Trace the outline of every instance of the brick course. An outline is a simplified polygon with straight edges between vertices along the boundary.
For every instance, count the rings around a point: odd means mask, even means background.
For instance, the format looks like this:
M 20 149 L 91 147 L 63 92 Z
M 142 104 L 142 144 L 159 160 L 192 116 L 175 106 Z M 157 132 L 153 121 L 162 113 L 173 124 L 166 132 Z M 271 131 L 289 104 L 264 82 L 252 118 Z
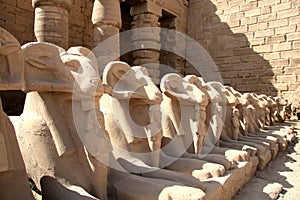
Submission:
M 299 83 L 300 29 L 300 17 L 299 0 L 289 0 L 285 1 L 279 0 L 190 0 L 188 4 L 186 0 L 178 0 L 180 7 L 176 12 L 176 31 L 185 32 L 187 23 L 187 33 L 204 47 L 209 53 L 224 77 L 224 83 L 229 84 L 244 92 L 250 91 L 275 95 L 286 94 L 291 93 Z M 23 44 L 35 40 L 33 28 L 34 22 L 34 11 L 31 4 L 31 0 L 0 0 L 0 26 L 6 29 L 14 35 Z M 72 0 L 72 8 L 69 17 L 69 46 L 76 46 L 80 45 L 90 48 L 92 47 L 93 30 L 91 20 L 93 1 L 81 0 Z M 187 74 L 198 72 L 187 63 L 185 68 L 181 71 Z M 189 10 L 188 17 L 186 17 L 187 10 L 186 7 L 189 3 Z M 286 76 L 293 76 L 297 78 L 286 78 Z M 174 13 L 173 7 L 170 12 Z
M 300 17 L 299 0 L 289 0 L 285 1 L 277 0 L 272 1 L 266 0 L 235 0 L 233 4 L 231 0 L 190 0 L 190 8 L 189 12 L 187 33 L 196 40 L 207 50 L 214 60 L 218 60 L 217 64 L 226 84 L 231 85 L 242 92 L 249 92 L 266 93 L 270 95 L 285 95 L 287 96 L 299 86 L 300 66 L 299 62 L 300 54 Z M 208 41 L 212 41 L 215 48 L 211 48 Z M 199 27 L 193 24 L 199 21 Z M 212 16 L 214 21 L 209 21 Z M 197 38 L 193 35 L 197 32 Z M 192 6 L 198 4 L 197 8 Z M 216 47 L 224 47 L 219 49 Z
M 22 45 L 28 42 L 36 41 L 34 34 L 34 10 L 32 7 L 32 0 L 0 0 L 0 26 L 4 28 L 14 35 L 18 39 Z M 92 28 L 91 17 L 93 2 L 84 0 L 73 0 L 71 12 L 69 16 L 69 46 L 79 46 L 92 47 Z

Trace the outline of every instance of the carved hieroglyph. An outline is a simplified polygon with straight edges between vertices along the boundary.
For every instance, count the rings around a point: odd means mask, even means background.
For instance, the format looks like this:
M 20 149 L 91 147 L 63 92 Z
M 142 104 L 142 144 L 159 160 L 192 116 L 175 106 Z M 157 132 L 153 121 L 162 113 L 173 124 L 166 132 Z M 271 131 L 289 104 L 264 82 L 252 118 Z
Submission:
M 24 109 L 18 124 L 16 124 L 19 139 L 28 174 L 42 190 L 44 198 L 58 198 L 62 199 L 71 194 L 73 190 L 82 195 L 91 198 L 90 194 L 102 199 L 107 199 L 106 191 L 107 181 L 107 170 L 108 154 L 111 150 L 109 141 L 105 140 L 104 132 L 99 124 L 98 120 L 102 118 L 99 110 L 98 101 L 102 93 L 102 88 L 99 82 L 98 68 L 96 58 L 90 50 L 82 47 L 73 47 L 66 51 L 55 45 L 47 43 L 38 42 L 36 43 L 29 43 L 23 46 L 23 50 L 25 62 L 25 79 L 26 83 L 24 89 L 27 93 Z M 54 195 L 60 194 L 58 197 Z
M 3 112 L 1 98 L 0 99 L 0 199 L 7 199 L 16 200 L 21 199 L 30 200 L 34 199 L 30 190 L 26 175 L 24 163 L 20 151 L 13 126 L 7 115 Z M 0 27 L 0 91 L 7 90 L 20 90 L 23 85 L 23 75 L 24 69 L 22 51 L 19 42 L 8 32 L 4 29 Z

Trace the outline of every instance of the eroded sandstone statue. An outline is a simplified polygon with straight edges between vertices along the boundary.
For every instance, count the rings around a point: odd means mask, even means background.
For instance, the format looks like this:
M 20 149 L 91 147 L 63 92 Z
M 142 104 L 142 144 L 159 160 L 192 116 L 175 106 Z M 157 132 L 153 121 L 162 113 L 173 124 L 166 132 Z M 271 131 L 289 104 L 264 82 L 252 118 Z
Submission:
M 109 181 L 115 191 L 113 195 L 115 198 L 130 199 L 202 199 L 206 195 L 199 188 L 204 189 L 204 186 L 196 179 L 191 176 L 169 170 L 159 168 L 167 163 L 167 157 L 161 158 L 160 151 L 162 134 L 161 133 L 161 115 L 159 105 L 162 100 L 161 93 L 149 77 L 145 68 L 137 66 L 131 68 L 127 63 L 114 61 L 108 64 L 103 73 L 103 83 L 106 87 L 107 94 L 104 94 L 100 101 L 101 105 L 101 109 L 104 114 L 105 126 L 110 138 L 113 148 L 113 154 L 116 161 L 111 171 Z M 183 167 L 190 164 L 182 161 Z
M 22 152 L 26 165 L 27 173 L 34 181 L 43 193 L 43 198 L 50 199 L 63 199 L 75 195 L 79 199 L 107 199 L 107 172 L 108 154 L 111 150 L 109 142 L 106 138 L 98 121 L 101 117 L 99 110 L 98 101 L 102 93 L 102 86 L 99 81 L 97 62 L 95 57 L 91 51 L 82 47 L 73 47 L 66 51 L 56 45 L 40 42 L 35 43 L 28 43 L 22 47 L 25 61 L 25 86 L 24 90 L 27 94 L 23 113 L 18 121 L 15 125 Z
M 32 200 L 34 199 L 32 195 L 26 175 L 24 162 L 21 155 L 14 128 L 8 117 L 2 109 L 2 103 L 0 97 L 0 199 L 18 200 L 19 199 Z M 0 27 L 0 91 L 9 90 L 18 90 L 22 89 L 24 68 L 22 51 L 19 42 L 8 32 L 4 29 Z
M 216 162 L 226 165 L 224 166 L 208 162 L 200 159 L 198 155 L 201 151 L 205 134 L 202 129 L 206 117 L 205 108 L 208 102 L 208 99 L 204 93 L 194 85 L 189 83 L 182 78 L 177 74 L 171 73 L 164 76 L 161 81 L 161 89 L 163 93 L 163 100 L 161 107 L 163 114 L 162 127 L 163 125 L 163 151 L 168 155 L 174 157 L 191 158 L 197 161 L 202 169 L 209 172 L 214 176 L 220 176 L 224 173 L 225 169 L 230 167 L 230 163 L 225 160 Z
M 245 135 L 240 132 L 240 129 L 237 129 L 238 136 L 238 140 L 241 141 L 246 142 L 250 142 L 249 145 L 251 145 L 251 143 L 259 144 L 264 146 L 267 148 L 269 148 L 272 154 L 272 158 L 274 158 L 277 156 L 279 148 L 277 143 L 277 139 L 275 137 L 269 136 L 263 137 L 259 137 L 259 132 L 255 132 L 258 134 L 252 133 L 248 133 Z M 265 107 L 267 103 L 265 100 L 254 94 L 249 94 L 254 97 L 250 100 L 250 104 L 251 103 L 255 100 L 256 105 L 258 105 L 257 109 L 255 109 L 255 116 L 252 116 L 253 121 L 252 122 L 257 124 L 260 129 L 264 128 L 265 120 Z M 225 86 L 229 93 L 230 92 L 234 94 L 239 100 L 249 102 L 246 98 L 246 97 L 240 94 L 237 93 L 240 93 L 232 88 L 233 87 Z M 233 109 L 234 110 L 238 110 L 238 112 L 242 112 L 243 110 L 248 108 L 248 104 L 243 105 L 242 103 L 238 103 Z M 248 120 L 243 120 L 249 122 L 249 114 L 243 117 L 248 117 Z M 260 148 L 260 146 L 256 146 L 256 148 Z
M 263 169 L 271 159 L 270 144 L 262 142 L 257 142 L 260 144 L 258 144 L 245 136 L 239 134 L 239 131 L 237 131 L 237 135 L 233 135 L 232 122 L 233 111 L 239 103 L 238 98 L 235 97 L 235 96 L 228 87 L 224 87 L 224 93 L 225 91 L 227 101 L 226 106 L 226 110 L 225 127 L 221 136 L 222 140 L 231 143 L 248 145 L 249 146 L 255 147 L 257 150 L 257 155 L 260 161 L 259 164 L 258 169 Z M 255 114 L 254 113 L 253 119 L 255 120 L 256 119 Z
M 284 98 L 283 98 L 279 96 L 277 96 L 276 98 L 275 96 L 275 100 L 277 105 L 277 111 L 275 115 L 277 123 L 278 122 L 283 123 L 285 120 L 285 113 L 284 108 L 287 104 L 287 103 Z
M 210 127 L 211 114 L 211 110 L 212 108 L 210 106 L 212 102 L 211 96 L 207 85 L 204 81 L 202 77 L 198 77 L 194 75 L 188 75 L 184 77 L 184 80 L 194 85 L 202 92 L 203 92 L 204 96 L 207 100 L 207 105 L 206 103 L 202 104 L 202 114 L 200 119 L 199 117 L 199 133 L 200 135 L 204 135 L 204 139 L 207 135 L 209 125 Z M 219 154 L 210 153 L 208 154 L 201 154 L 201 151 L 199 151 L 197 156 L 201 155 L 201 158 L 207 161 L 213 162 L 221 164 L 225 167 L 226 170 L 233 168 L 236 164 L 236 163 L 233 159 L 229 158 L 228 159 L 225 155 Z M 202 146 L 205 145 L 203 139 Z
M 206 110 L 207 116 L 206 124 L 207 126 L 207 135 L 204 144 L 203 153 L 208 153 L 208 152 L 220 154 L 224 155 L 228 158 L 237 162 L 242 161 L 248 161 L 250 155 L 255 155 L 256 149 L 246 145 L 239 144 L 238 147 L 234 148 L 235 144 L 230 144 L 226 142 L 220 140 L 223 131 L 225 120 L 226 113 L 224 108 L 226 100 L 225 94 L 221 90 L 221 84 L 217 82 L 212 82 L 204 83 L 203 79 L 199 77 L 200 81 L 207 85 L 208 93 L 210 95 L 211 101 L 208 105 Z M 235 150 L 239 148 L 241 150 Z

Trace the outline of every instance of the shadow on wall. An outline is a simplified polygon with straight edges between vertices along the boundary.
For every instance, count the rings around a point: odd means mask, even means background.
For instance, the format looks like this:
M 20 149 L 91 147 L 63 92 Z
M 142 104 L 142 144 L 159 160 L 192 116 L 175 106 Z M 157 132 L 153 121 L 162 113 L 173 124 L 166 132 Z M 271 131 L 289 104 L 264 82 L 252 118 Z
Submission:
M 200 43 L 209 53 L 221 72 L 223 79 L 225 85 L 230 85 L 240 92 L 249 92 L 264 93 L 268 95 L 278 95 L 277 90 L 272 84 L 275 80 L 271 65 L 260 55 L 253 50 L 254 43 L 251 44 L 246 36 L 248 28 L 247 25 L 241 25 L 240 17 L 241 13 L 229 14 L 230 20 L 227 20 L 230 24 L 221 21 L 220 17 L 218 15 L 217 7 L 213 4 L 211 0 L 190 0 L 187 31 L 188 35 Z M 193 69 L 187 65 L 186 68 L 186 74 L 194 73 Z M 243 32 L 241 33 L 234 33 L 236 32 Z

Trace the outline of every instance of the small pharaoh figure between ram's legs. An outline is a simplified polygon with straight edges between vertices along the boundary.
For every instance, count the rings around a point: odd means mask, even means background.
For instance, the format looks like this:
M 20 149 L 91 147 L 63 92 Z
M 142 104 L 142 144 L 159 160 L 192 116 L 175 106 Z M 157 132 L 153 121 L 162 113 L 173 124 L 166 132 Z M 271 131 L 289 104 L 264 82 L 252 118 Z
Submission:
M 100 108 L 104 115 L 105 125 L 107 131 L 113 147 L 113 158 L 111 164 L 112 169 L 109 175 L 109 183 L 113 192 L 113 198 L 132 199 L 200 199 L 205 198 L 205 194 L 201 189 L 205 188 L 203 184 L 197 179 L 191 176 L 192 170 L 188 162 L 180 162 L 190 170 L 185 174 L 174 171 L 163 169 L 160 150 L 161 138 L 161 115 L 159 107 L 162 98 L 161 93 L 149 77 L 145 68 L 139 67 L 131 67 L 125 63 L 116 61 L 108 64 L 105 68 L 103 74 L 103 84 L 106 86 L 105 93 L 100 100 Z M 170 163 L 177 160 L 170 160 Z M 170 159 L 165 156 L 165 160 Z
M 191 83 L 198 87 L 208 98 L 208 103 L 206 107 L 205 114 L 205 118 L 204 123 L 201 124 L 202 128 L 200 129 L 202 133 L 203 132 L 205 136 L 201 153 L 210 159 L 209 155 L 213 156 L 218 155 L 224 156 L 228 160 L 234 165 L 238 162 L 244 161 L 248 161 L 250 154 L 245 151 L 228 148 L 220 147 L 219 144 L 219 140 L 223 125 L 222 112 L 223 114 L 222 108 L 219 103 L 222 97 L 214 88 L 205 83 L 201 77 L 197 77 L 192 75 L 184 77 L 186 80 Z M 245 146 L 245 148 L 251 152 L 255 151 L 255 149 Z
M 267 165 L 270 160 L 272 156 L 270 149 L 269 151 L 270 145 L 271 144 L 258 141 L 253 141 L 246 138 L 245 140 L 246 135 L 241 137 L 240 139 L 238 136 L 238 140 L 234 140 L 232 129 L 232 111 L 239 103 L 239 99 L 235 97 L 235 95 L 227 88 L 223 86 L 219 89 L 219 90 L 224 92 L 226 99 L 224 107 L 226 110 L 225 124 L 226 124 L 221 136 L 221 139 L 226 142 L 242 144 L 250 146 L 255 147 L 257 150 L 256 154 L 259 159 L 259 163 L 258 167 L 261 171 Z
M 163 130 L 163 135 L 162 146 L 163 152 L 172 157 L 181 157 L 181 159 L 188 159 L 202 163 L 203 170 L 208 171 L 215 177 L 220 176 L 225 172 L 225 169 L 229 169 L 231 165 L 230 161 L 223 159 L 215 159 L 216 163 L 203 160 L 197 155 L 201 150 L 204 137 L 203 133 L 201 123 L 205 121 L 205 105 L 208 103 L 204 93 L 194 85 L 187 82 L 182 78 L 179 75 L 170 73 L 164 76 L 161 81 L 161 89 L 163 92 L 163 101 L 161 104 L 161 109 L 163 113 L 163 118 L 162 122 Z M 173 164 L 167 167 L 172 169 Z M 194 174 L 200 173 L 195 171 Z
M 235 123 L 237 127 L 236 127 L 232 129 L 233 133 L 235 130 L 237 138 L 240 141 L 249 142 L 253 142 L 257 144 L 261 144 L 269 148 L 272 154 L 273 159 L 277 156 L 279 148 L 277 143 L 277 139 L 274 137 L 263 138 L 261 137 L 251 137 L 247 132 L 246 135 L 241 134 L 243 133 L 245 134 L 246 130 L 242 130 L 242 127 L 240 122 L 246 121 L 247 123 L 251 123 L 255 120 L 249 120 L 249 113 L 247 109 L 249 105 L 249 101 L 246 99 L 245 95 L 240 94 L 240 93 L 232 88 L 232 87 L 227 86 L 224 88 L 228 91 L 227 92 L 232 94 L 237 98 L 238 102 L 233 108 L 233 112 L 232 117 L 232 122 L 236 122 Z M 264 100 L 259 102 L 255 102 L 257 103 L 257 107 L 261 108 L 257 111 L 260 114 L 252 117 L 258 119 L 255 121 L 261 121 L 262 126 L 263 128 L 265 123 L 261 120 L 262 114 L 264 119 L 265 116 L 261 113 L 264 113 L 264 108 L 265 104 Z M 241 116 L 246 117 L 248 118 L 246 119 L 241 119 Z M 234 123 L 231 124 L 234 126 Z M 239 114 L 242 113 L 242 115 Z M 245 124 L 244 127 L 246 127 Z

